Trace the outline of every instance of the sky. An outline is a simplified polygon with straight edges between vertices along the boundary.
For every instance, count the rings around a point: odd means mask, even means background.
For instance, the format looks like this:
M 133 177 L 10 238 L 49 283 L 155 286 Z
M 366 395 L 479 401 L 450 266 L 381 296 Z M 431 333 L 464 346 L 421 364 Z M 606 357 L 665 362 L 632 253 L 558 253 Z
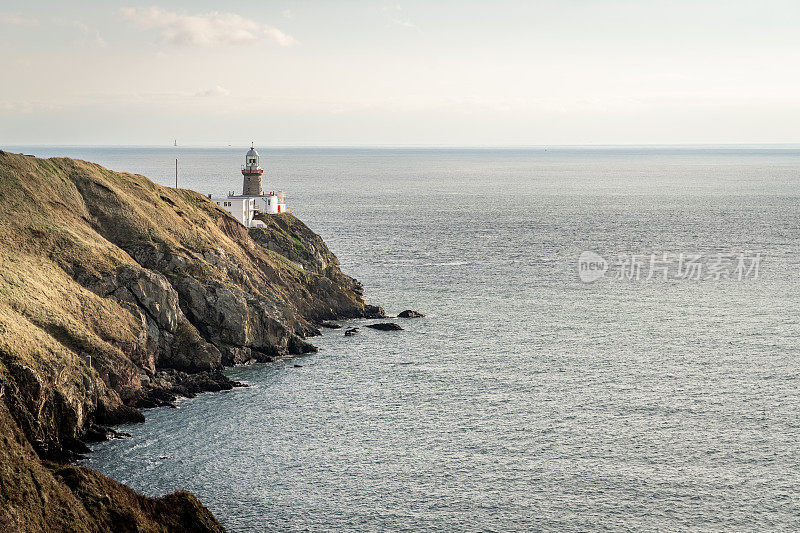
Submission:
M 252 140 L 263 146 L 511 146 L 633 144 L 800 143 L 800 1 L 533 0 L 529 1 L 242 1 L 145 2 L 125 1 L 0 2 L 0 144 L 137 145 L 212 145 L 245 144 Z

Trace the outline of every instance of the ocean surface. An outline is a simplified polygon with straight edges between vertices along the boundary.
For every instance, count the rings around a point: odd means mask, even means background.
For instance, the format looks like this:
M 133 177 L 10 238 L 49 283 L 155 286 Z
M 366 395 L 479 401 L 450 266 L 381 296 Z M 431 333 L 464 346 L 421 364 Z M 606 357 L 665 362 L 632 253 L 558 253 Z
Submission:
M 369 531 L 692 530 L 798 530 L 800 520 L 800 149 L 783 147 L 600 147 L 594 148 L 470 149 L 260 149 L 266 190 L 285 190 L 290 209 L 325 239 L 346 272 L 364 282 L 366 299 L 393 314 L 410 307 L 428 314 L 423 320 L 401 320 L 404 332 L 369 331 L 349 338 L 331 329 L 312 341 L 321 352 L 274 364 L 234 368 L 227 373 L 251 387 L 179 401 L 179 408 L 148 410 L 145 424 L 122 427 L 133 437 L 97 445 L 86 463 L 146 494 L 160 495 L 182 488 L 196 493 L 230 531 L 293 530 Z M 37 156 L 65 155 L 98 162 L 115 170 L 139 172 L 164 185 L 173 186 L 175 158 L 179 158 L 179 186 L 219 195 L 241 188 L 240 168 L 247 148 L 165 148 L 10 147 Z M 579 272 L 581 252 L 595 252 L 601 259 Z M 582 281 L 591 268 L 602 275 L 591 283 Z

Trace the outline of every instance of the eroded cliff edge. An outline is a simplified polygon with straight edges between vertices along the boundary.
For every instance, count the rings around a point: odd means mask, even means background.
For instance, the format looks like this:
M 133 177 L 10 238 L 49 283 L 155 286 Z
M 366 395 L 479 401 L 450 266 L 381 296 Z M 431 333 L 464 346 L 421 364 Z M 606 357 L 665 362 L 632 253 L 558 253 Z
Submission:
M 141 175 L 113 172 L 95 164 L 65 158 L 43 159 L 0 151 L 0 418 L 4 459 L 0 474 L 0 526 L 60 530 L 70 521 L 54 502 L 69 500 L 69 508 L 87 517 L 76 530 L 104 529 L 104 517 L 121 512 L 145 530 L 170 530 L 170 522 L 158 519 L 159 505 L 173 505 L 175 512 L 200 530 L 219 526 L 192 495 L 178 494 L 155 500 L 124 492 L 129 490 L 91 470 L 59 464 L 84 449 L 87 435 L 98 434 L 98 426 L 143 419 L 139 408 L 169 403 L 177 395 L 229 388 L 233 385 L 220 371 L 225 366 L 315 350 L 306 339 L 318 333 L 316 324 L 323 320 L 383 316 L 382 309 L 364 303 L 360 283 L 340 272 L 338 261 L 316 234 L 290 214 L 264 217 L 266 228 L 249 231 L 197 192 L 160 187 Z M 21 476 L 34 482 L 29 489 L 38 493 L 38 505 L 17 493 Z M 93 498 L 87 484 L 111 497 Z M 19 522 L 30 516 L 41 517 L 30 523 Z M 117 499 L 127 507 L 115 509 Z

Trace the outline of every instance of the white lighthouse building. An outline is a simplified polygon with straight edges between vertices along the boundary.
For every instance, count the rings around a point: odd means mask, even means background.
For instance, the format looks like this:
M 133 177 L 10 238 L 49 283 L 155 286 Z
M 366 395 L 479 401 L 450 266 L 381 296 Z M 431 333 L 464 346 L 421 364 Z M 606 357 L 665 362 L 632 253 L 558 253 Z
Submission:
M 242 195 L 237 195 L 232 191 L 225 197 L 208 197 L 215 203 L 230 213 L 247 228 L 263 226 L 262 222 L 253 218 L 258 214 L 277 214 L 287 212 L 283 191 L 263 193 L 262 178 L 263 170 L 260 166 L 260 156 L 252 145 L 247 153 L 241 170 L 243 177 Z

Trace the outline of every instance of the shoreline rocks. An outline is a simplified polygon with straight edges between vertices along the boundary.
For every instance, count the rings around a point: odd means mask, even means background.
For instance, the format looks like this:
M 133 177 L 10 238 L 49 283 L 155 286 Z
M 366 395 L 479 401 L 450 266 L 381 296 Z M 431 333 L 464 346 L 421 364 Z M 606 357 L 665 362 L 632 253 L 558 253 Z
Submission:
M 127 438 L 131 437 L 131 435 L 124 432 L 119 432 L 109 427 L 93 424 L 86 432 L 83 437 L 84 442 L 91 443 L 102 442 L 107 441 L 112 439 Z

